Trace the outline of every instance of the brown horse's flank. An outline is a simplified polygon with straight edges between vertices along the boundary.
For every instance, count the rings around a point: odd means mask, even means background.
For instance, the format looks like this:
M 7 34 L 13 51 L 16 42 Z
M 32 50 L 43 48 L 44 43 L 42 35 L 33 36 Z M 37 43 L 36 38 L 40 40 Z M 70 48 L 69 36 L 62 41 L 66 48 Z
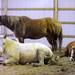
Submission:
M 34 39 L 38 39 L 44 37 L 46 37 L 48 41 L 52 46 L 52 49 L 55 50 L 57 49 L 57 44 L 61 50 L 62 40 L 62 29 L 61 24 L 57 21 L 53 19 L 49 18 L 36 19 L 32 19 L 25 16 L 9 16 L 3 15 L 5 16 L 0 16 L 0 20 L 1 24 L 7 27 L 14 32 L 16 36 L 19 40 L 20 42 L 24 42 L 24 39 L 27 38 Z M 58 45 L 57 43 L 58 40 Z

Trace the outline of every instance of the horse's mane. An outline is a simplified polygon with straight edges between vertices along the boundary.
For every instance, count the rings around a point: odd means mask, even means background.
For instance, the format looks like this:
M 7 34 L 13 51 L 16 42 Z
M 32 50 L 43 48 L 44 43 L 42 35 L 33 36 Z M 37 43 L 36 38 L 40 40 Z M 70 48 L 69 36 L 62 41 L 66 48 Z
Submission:
M 9 47 L 10 48 L 12 46 L 16 46 L 16 41 L 11 39 L 7 37 L 8 38 L 5 38 L 3 43 L 6 48 Z

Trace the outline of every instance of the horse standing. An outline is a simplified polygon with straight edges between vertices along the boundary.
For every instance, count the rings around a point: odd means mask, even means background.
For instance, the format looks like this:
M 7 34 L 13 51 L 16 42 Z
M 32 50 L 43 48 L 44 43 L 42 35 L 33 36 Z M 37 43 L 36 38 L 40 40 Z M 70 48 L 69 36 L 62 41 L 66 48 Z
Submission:
M 41 37 L 46 37 L 48 41 L 52 46 L 52 50 L 54 51 L 57 50 L 57 45 L 59 45 L 59 49 L 61 49 L 62 41 L 62 29 L 61 24 L 57 21 L 53 19 L 46 17 L 48 18 L 36 19 L 32 19 L 25 16 L 9 16 L 3 15 L 5 16 L 0 16 L 0 21 L 2 26 L 3 25 L 7 27 L 14 32 L 16 36 L 19 40 L 19 41 L 23 43 L 25 38 L 36 39 L 43 38 Z

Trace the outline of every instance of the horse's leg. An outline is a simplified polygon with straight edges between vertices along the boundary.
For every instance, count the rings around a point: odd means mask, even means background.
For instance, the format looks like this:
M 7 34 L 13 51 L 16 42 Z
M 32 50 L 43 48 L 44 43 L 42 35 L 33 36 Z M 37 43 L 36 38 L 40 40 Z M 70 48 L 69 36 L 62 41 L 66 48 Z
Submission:
M 62 42 L 63 36 L 62 31 L 62 29 L 58 38 L 59 44 L 59 49 L 61 52 Z
M 59 49 L 61 52 L 62 42 L 62 38 L 57 39 L 59 40 Z
M 38 51 L 37 49 L 37 58 L 39 62 L 40 63 L 33 63 L 33 66 L 40 66 L 44 65 L 44 56 L 45 56 L 43 51 L 39 49 Z
M 54 44 L 52 38 L 51 38 L 48 36 L 46 37 L 49 43 L 49 45 L 50 43 L 52 47 L 52 51 L 54 51 Z
M 54 41 L 52 39 L 52 51 L 55 51 Z
M 56 51 L 57 49 L 57 41 L 55 37 L 54 38 L 52 37 L 47 36 L 48 43 L 49 42 L 52 46 L 52 51 Z
M 10 58 L 5 60 L 3 63 L 3 65 L 9 65 L 18 64 L 18 61 L 11 57 Z
M 19 42 L 24 43 L 24 38 L 20 37 L 19 40 Z
M 54 51 L 58 50 L 57 49 L 57 40 L 53 40 Z
M 53 39 L 52 40 L 52 51 L 56 51 L 57 49 L 57 41 Z

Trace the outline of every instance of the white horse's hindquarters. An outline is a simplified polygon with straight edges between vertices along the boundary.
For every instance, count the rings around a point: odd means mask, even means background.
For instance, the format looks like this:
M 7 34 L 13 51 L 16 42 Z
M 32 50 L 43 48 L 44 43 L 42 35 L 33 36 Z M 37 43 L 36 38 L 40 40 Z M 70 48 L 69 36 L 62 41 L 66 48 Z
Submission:
M 28 43 L 26 44 L 19 44 L 20 56 L 23 61 L 25 60 L 26 61 L 36 61 L 38 56 L 37 55 L 37 50 L 38 50 L 43 59 L 49 54 L 51 58 L 53 54 L 51 50 L 51 49 L 44 45 L 40 43 L 34 43 L 36 44 L 32 43 Z
M 30 45 L 29 45 L 23 44 L 25 45 L 21 45 L 20 44 L 19 51 L 20 56 L 19 54 L 20 59 L 24 62 L 24 61 L 28 62 L 32 61 L 36 59 L 36 49 L 34 48 Z

